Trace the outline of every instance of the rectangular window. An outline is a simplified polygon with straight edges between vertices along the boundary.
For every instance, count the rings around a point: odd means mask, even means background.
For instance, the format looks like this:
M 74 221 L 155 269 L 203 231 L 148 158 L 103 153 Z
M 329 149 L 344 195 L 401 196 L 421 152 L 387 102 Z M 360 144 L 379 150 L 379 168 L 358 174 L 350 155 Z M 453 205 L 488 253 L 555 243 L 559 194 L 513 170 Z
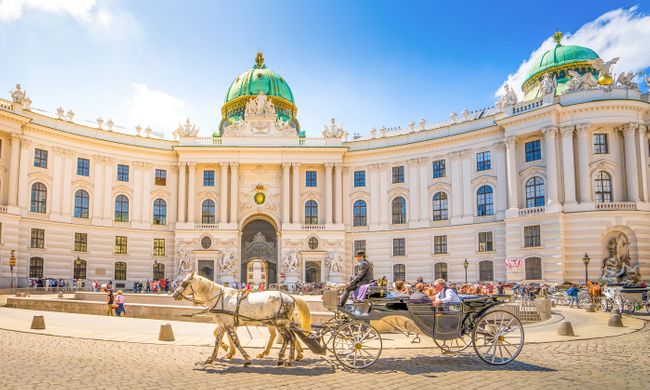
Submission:
M 129 167 L 128 165 L 118 164 L 117 167 L 117 180 L 119 181 L 128 182 L 129 180 Z
M 354 187 L 365 187 L 366 185 L 366 180 L 365 171 L 354 171 Z
M 447 254 L 447 235 L 443 235 L 441 236 L 434 236 L 434 254 Z
M 529 142 L 525 143 L 525 161 L 527 162 L 541 160 L 541 141 L 539 140 Z
M 163 169 L 156 169 L 155 172 L 155 185 L 164 186 L 166 186 L 167 171 Z
M 87 233 L 75 233 L 74 242 L 74 251 L 79 252 L 87 252 Z
M 48 151 L 46 150 L 36 148 L 35 150 L 34 159 L 34 166 L 37 167 L 43 168 L 47 168 Z
M 608 153 L 608 149 L 607 134 L 593 134 L 593 150 L 594 154 L 606 154 Z
M 405 238 L 394 238 L 393 241 L 393 256 L 405 256 Z
M 215 171 L 213 170 L 204 170 L 203 173 L 203 186 L 206 187 L 213 187 L 215 184 Z
M 116 236 L 115 239 L 115 254 L 120 254 L 122 255 L 127 254 L 127 237 L 125 236 Z
M 30 247 L 33 248 L 44 248 L 44 229 L 32 228 L 31 230 L 31 234 Z
M 124 262 L 116 262 L 115 264 L 114 277 L 115 280 L 126 280 L 127 274 L 127 264 Z
M 532 226 L 524 226 L 524 247 L 541 247 L 541 233 L 539 225 L 534 225 Z
M 89 172 L 90 160 L 88 159 L 82 158 L 78 158 L 77 163 L 77 175 L 80 176 L 89 176 Z
M 29 277 L 31 278 L 38 279 L 43 278 L 43 264 L 44 262 L 42 258 L 38 257 L 32 257 L 31 259 L 30 257 Z
M 441 178 L 446 176 L 446 167 L 445 160 L 436 160 L 438 161 L 433 161 L 432 166 L 432 173 L 433 171 L 432 177 L 435 178 Z
M 481 252 L 486 252 L 493 251 L 493 236 L 492 232 L 479 232 L 479 246 L 478 251 Z
M 165 256 L 165 239 L 154 239 L 153 255 L 156 256 Z
M 396 167 L 392 167 L 392 182 L 393 184 L 398 183 L 403 183 L 404 181 L 404 166 L 394 166 Z
M 483 152 L 477 153 L 476 157 L 477 167 L 477 171 L 482 171 L 491 169 L 491 155 L 490 151 L 485 151 L 487 152 Z
M 354 247 L 353 256 L 356 256 L 356 253 L 359 251 L 366 251 L 366 240 L 355 240 L 354 243 Z
M 306 171 L 306 182 L 305 186 L 308 187 L 316 187 L 317 185 L 317 172 L 315 171 Z

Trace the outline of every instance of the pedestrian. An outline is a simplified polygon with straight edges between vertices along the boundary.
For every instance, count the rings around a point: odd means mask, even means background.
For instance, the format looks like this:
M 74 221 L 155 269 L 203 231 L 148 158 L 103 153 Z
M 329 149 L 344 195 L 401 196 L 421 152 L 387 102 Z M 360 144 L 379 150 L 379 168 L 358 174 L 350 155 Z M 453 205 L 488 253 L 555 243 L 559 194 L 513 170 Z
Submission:
M 115 303 L 114 294 L 113 296 L 113 291 L 109 289 L 107 289 L 107 296 L 106 300 L 107 304 L 107 308 L 106 315 L 109 316 L 113 316 L 113 310 Z
M 147 280 L 146 283 L 146 290 L 144 290 L 148 293 L 151 292 L 151 284 L 149 280 Z
M 122 313 L 126 314 L 124 306 L 125 300 L 122 290 L 117 290 L 117 295 L 115 299 L 116 301 L 117 307 L 115 310 L 115 315 L 119 317 Z
M 572 285 L 566 292 L 567 296 L 568 296 L 570 301 L 569 303 L 569 307 L 572 307 L 575 302 L 576 308 L 578 305 L 578 295 L 579 291 L 576 285 L 577 284 L 572 284 Z

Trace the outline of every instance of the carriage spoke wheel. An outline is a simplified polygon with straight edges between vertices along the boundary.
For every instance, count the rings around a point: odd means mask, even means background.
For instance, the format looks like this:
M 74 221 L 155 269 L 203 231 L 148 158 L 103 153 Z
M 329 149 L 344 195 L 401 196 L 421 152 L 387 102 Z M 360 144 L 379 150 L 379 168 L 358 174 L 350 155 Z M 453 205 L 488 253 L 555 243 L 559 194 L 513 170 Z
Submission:
M 449 340 L 445 340 L 433 339 L 436 345 L 442 350 L 446 352 L 456 353 L 461 352 L 468 348 L 472 343 L 472 337 L 468 334 L 463 334 L 461 337 Z
M 484 361 L 489 364 L 496 365 L 504 365 L 514 360 L 520 352 L 524 343 L 524 330 L 522 324 L 515 315 L 503 310 L 494 310 L 482 315 L 478 321 L 472 335 L 474 348 L 478 356 Z
M 343 325 L 336 330 L 333 341 L 333 351 L 336 358 L 343 366 L 353 369 L 359 369 L 368 367 L 376 362 L 380 355 L 382 350 L 382 341 L 379 333 L 373 326 L 361 321 L 355 321 Z

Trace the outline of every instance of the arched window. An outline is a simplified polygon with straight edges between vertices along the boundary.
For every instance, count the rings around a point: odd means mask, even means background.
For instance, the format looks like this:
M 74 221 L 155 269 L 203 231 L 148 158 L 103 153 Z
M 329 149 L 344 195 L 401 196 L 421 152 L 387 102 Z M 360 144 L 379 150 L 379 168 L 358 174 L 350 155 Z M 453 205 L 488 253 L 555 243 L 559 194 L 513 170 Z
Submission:
M 479 281 L 494 281 L 494 268 L 493 261 L 488 260 L 484 260 L 479 262 Z
M 36 279 L 43 278 L 43 274 L 44 262 L 43 258 L 39 257 L 32 257 L 30 258 L 29 269 L 29 277 L 32 278 Z
M 595 187 L 595 202 L 612 202 L 612 191 L 611 176 L 607 172 L 603 171 L 599 171 L 596 175 L 594 189 Z
M 357 200 L 353 206 L 353 226 L 367 226 L 367 208 L 365 200 Z
M 525 259 L 525 280 L 542 280 L 542 275 L 541 258 L 537 257 L 530 257 Z
M 491 187 L 487 185 L 484 185 L 479 188 L 477 192 L 477 216 L 483 216 L 492 215 L 494 214 L 493 199 L 493 191 Z
M 318 205 L 316 201 L 312 200 L 308 200 L 305 204 L 305 224 L 310 225 L 318 224 Z
M 153 266 L 153 279 L 156 280 L 164 279 L 165 277 L 165 265 L 161 263 L 154 263 Z
M 448 200 L 446 192 L 438 192 L 434 194 L 432 203 L 433 215 L 433 221 L 444 220 L 448 220 Z
M 406 200 L 402 197 L 396 197 L 392 202 L 392 224 L 402 224 L 406 223 Z
M 40 183 L 33 183 L 31 191 L 31 204 L 30 211 L 37 213 L 46 213 L 47 190 L 44 184 Z
M 161 199 L 156 199 L 153 204 L 153 225 L 166 225 L 166 217 L 167 213 L 165 200 Z
M 114 279 L 117 280 L 126 280 L 127 270 L 127 266 L 126 262 L 116 262 L 115 264 L 114 275 Z
M 77 258 L 74 262 L 73 279 L 86 279 L 86 273 L 87 263 L 86 261 L 79 258 Z
M 448 279 L 448 267 L 447 263 L 443 262 L 439 262 L 434 265 L 434 278 L 437 279 L 442 279 L 447 281 Z
M 542 178 L 537 176 L 530 179 L 526 182 L 526 207 L 529 208 L 535 207 L 544 206 L 545 202 L 545 195 L 544 182 Z
M 202 224 L 214 224 L 216 220 L 216 215 L 215 202 L 210 199 L 205 199 L 202 204 Z
M 75 194 L 75 201 L 74 218 L 89 218 L 89 197 L 88 193 L 84 190 L 78 190 Z
M 118 195 L 115 199 L 115 216 L 114 220 L 117 222 L 129 222 L 129 199 L 124 195 Z
M 401 280 L 404 281 L 406 280 L 406 266 L 403 264 L 394 264 L 393 267 L 393 281 Z

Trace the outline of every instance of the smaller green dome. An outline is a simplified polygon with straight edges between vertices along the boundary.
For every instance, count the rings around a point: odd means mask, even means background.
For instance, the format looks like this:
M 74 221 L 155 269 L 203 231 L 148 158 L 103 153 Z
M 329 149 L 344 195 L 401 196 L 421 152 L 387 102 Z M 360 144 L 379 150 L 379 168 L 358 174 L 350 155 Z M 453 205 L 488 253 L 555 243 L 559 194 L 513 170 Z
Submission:
M 558 43 L 553 49 L 545 52 L 539 60 L 534 63 L 529 70 L 526 81 L 534 76 L 547 70 L 565 65 L 584 62 L 598 59 L 599 57 L 594 51 L 588 48 L 580 46 L 564 46 Z
M 244 72 L 237 77 L 230 86 L 226 94 L 224 103 L 227 103 L 239 97 L 246 96 L 257 96 L 260 91 L 269 96 L 273 96 L 282 98 L 295 105 L 293 94 L 285 80 L 280 76 L 266 67 L 261 53 L 257 53 L 256 64 L 250 69 Z

